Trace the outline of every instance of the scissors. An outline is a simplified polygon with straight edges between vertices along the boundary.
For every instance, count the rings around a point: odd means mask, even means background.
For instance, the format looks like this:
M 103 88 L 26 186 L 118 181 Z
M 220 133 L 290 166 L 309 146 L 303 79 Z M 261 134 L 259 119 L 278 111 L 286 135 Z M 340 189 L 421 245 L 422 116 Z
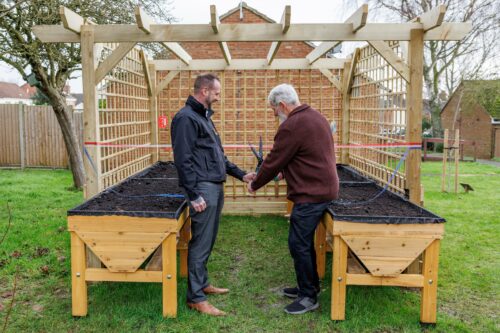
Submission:
M 257 160 L 257 165 L 255 171 L 257 174 L 264 160 L 263 155 L 263 147 L 262 136 L 259 136 L 259 144 L 258 151 L 252 146 L 254 145 L 249 144 L 249 146 L 252 152 L 253 153 Z M 275 178 L 274 176 L 274 181 L 279 181 L 279 179 L 277 175 Z

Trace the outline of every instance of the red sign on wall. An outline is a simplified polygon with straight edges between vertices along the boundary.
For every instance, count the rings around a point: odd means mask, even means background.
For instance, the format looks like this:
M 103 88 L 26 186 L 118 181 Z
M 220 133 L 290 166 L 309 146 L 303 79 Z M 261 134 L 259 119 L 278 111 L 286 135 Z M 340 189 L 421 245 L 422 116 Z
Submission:
M 158 128 L 162 129 L 167 128 L 168 121 L 167 116 L 159 116 L 158 121 Z

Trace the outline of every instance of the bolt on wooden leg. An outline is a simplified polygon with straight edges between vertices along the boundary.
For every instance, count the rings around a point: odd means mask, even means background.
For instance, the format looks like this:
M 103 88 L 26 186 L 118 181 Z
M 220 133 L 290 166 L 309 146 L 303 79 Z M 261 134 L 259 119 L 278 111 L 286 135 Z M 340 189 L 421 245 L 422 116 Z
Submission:
M 190 233 L 191 219 L 189 216 L 180 232 L 180 242 L 182 242 L 184 248 L 180 249 L 180 276 L 183 277 L 187 277 L 188 271 L 187 261 L 188 251 L 187 247 L 190 239 Z
M 86 258 L 85 245 L 75 232 L 71 232 L 71 266 L 72 288 L 72 316 L 86 316 L 88 311 L 87 306 L 87 287 L 85 279 L 86 263 Z
M 162 292 L 163 314 L 164 317 L 176 317 L 177 313 L 177 278 L 176 255 L 176 233 L 170 233 L 162 243 Z
M 437 313 L 437 294 L 438 272 L 439 253 L 440 241 L 441 240 L 437 239 L 430 244 L 424 252 L 423 259 L 423 265 L 424 285 L 421 292 L 421 310 L 420 321 L 423 323 L 436 323 Z
M 326 229 L 324 223 L 323 216 L 316 230 L 315 235 L 315 246 L 316 256 L 317 270 L 319 278 L 323 279 L 325 275 L 326 253 Z
M 345 320 L 346 285 L 347 267 L 347 261 L 348 249 L 347 245 L 340 236 L 334 236 L 333 243 L 333 252 L 332 256 L 333 260 L 332 267 L 332 284 L 331 307 L 331 320 Z

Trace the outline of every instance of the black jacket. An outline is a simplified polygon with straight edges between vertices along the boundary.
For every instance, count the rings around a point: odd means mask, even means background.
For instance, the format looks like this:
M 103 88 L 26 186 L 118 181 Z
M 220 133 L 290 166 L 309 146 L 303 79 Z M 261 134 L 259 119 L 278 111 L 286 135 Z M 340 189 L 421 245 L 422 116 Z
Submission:
M 213 111 L 206 108 L 193 97 L 189 96 L 184 107 L 176 114 L 171 123 L 171 139 L 174 156 L 174 161 L 179 177 L 179 185 L 185 189 L 190 201 L 196 200 L 200 195 L 196 191 L 196 184 L 203 181 L 216 182 L 224 182 L 226 179 L 226 173 L 241 180 L 246 173 L 228 160 L 224 153 L 220 138 L 211 119 Z

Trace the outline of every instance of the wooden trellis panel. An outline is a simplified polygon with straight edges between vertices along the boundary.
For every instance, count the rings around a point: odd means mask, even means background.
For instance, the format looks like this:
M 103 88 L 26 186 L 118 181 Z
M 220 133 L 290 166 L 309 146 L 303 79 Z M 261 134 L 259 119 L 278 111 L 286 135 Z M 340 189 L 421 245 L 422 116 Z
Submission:
M 350 96 L 350 110 L 349 143 L 362 145 L 406 143 L 407 83 L 377 52 L 372 46 L 368 45 L 361 49 L 359 59 L 355 68 L 352 88 Z M 383 184 L 387 183 L 404 153 L 407 148 L 370 147 L 359 149 L 350 149 L 349 156 L 350 165 Z M 403 162 L 390 185 L 390 189 L 404 194 L 406 185 L 405 162 Z M 400 46 L 397 42 L 389 42 L 389 46 L 400 58 L 404 58 Z
M 272 145 L 279 123 L 268 105 L 267 98 L 271 89 L 278 84 L 289 83 L 295 87 L 302 103 L 306 103 L 322 112 L 329 121 L 335 120 L 340 125 L 341 94 L 322 73 L 316 70 L 256 70 L 236 71 L 215 71 L 222 83 L 222 97 L 220 102 L 214 105 L 215 112 L 213 119 L 225 148 L 225 152 L 229 159 L 243 169 L 249 171 L 256 168 L 256 160 L 248 145 L 258 146 L 259 137 L 262 136 L 264 147 L 264 154 L 268 153 Z M 256 199 L 250 200 L 245 184 L 229 176 L 225 186 L 226 203 L 225 212 L 244 213 L 285 212 L 286 183 L 282 181 L 278 182 L 271 182 L 255 194 Z M 170 144 L 170 121 L 184 104 L 189 94 L 191 94 L 194 81 L 199 72 L 191 71 L 181 71 L 160 94 L 158 104 L 159 115 L 167 116 L 169 124 L 168 128 L 160 130 L 160 144 Z M 160 160 L 173 160 L 171 149 L 163 149 L 160 153 Z M 168 75 L 167 71 L 158 72 L 158 82 Z M 335 143 L 342 134 L 338 131 L 335 135 Z M 335 71 L 334 75 L 340 75 L 340 71 Z M 260 204 L 262 209 L 256 208 Z
M 132 145 L 151 144 L 151 123 L 149 101 L 143 68 L 138 48 L 133 48 L 106 76 L 97 86 L 99 117 L 100 142 L 106 145 L 112 145 L 117 147 L 101 147 L 101 176 L 103 189 L 112 185 L 147 167 L 153 163 L 150 148 L 142 148 L 132 147 Z M 119 45 L 110 43 L 103 46 L 102 57 L 103 59 Z

